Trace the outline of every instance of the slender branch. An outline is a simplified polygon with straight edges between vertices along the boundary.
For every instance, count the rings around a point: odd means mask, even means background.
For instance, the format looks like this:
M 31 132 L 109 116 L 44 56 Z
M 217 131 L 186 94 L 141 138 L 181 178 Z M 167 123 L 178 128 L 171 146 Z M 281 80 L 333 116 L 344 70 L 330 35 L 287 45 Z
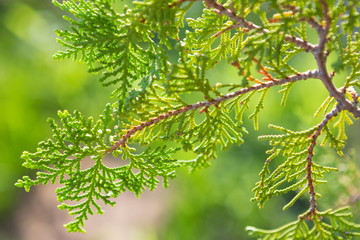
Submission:
M 324 0 L 320 0 L 320 4 L 322 5 L 324 14 L 325 21 L 325 25 L 319 33 L 319 42 L 315 49 L 312 52 L 317 63 L 318 69 L 320 74 L 320 78 L 326 88 L 330 94 L 330 96 L 334 97 L 337 101 L 343 108 L 347 110 L 353 114 L 355 118 L 360 118 L 360 108 L 355 104 L 351 102 L 345 98 L 345 94 L 338 89 L 336 87 L 332 81 L 332 76 L 328 73 L 326 65 L 326 61 L 327 53 L 325 53 L 325 45 L 328 40 L 327 37 L 331 24 L 331 19 L 328 12 L 328 6 Z
M 322 5 L 323 9 L 325 22 L 325 26 L 323 27 L 313 20 L 312 19 L 308 20 L 309 24 L 313 26 L 319 33 L 319 41 L 318 45 L 314 45 L 300 38 L 293 36 L 288 35 L 290 34 L 285 34 L 285 41 L 290 42 L 305 49 L 305 51 L 310 51 L 314 56 L 316 60 L 319 71 L 321 75 L 321 80 L 331 96 L 335 98 L 339 104 L 344 106 L 344 108 L 353 114 L 355 118 L 360 118 L 360 108 L 345 98 L 344 94 L 338 90 L 335 86 L 332 81 L 332 76 L 328 72 L 326 66 L 326 61 L 327 53 L 325 53 L 325 45 L 328 40 L 327 35 L 331 25 L 331 19 L 329 15 L 328 8 L 325 0 L 320 0 L 320 4 Z M 208 8 L 213 8 L 216 13 L 220 15 L 225 15 L 232 19 L 238 26 L 251 30 L 255 29 L 265 34 L 270 33 L 270 31 L 248 21 L 241 17 L 236 15 L 234 11 L 227 8 L 222 5 L 214 0 L 204 0 Z
M 327 32 L 329 31 L 331 24 L 331 18 L 330 18 L 328 6 L 325 0 L 319 0 L 320 4 L 322 5 L 325 21 L 325 26 L 324 31 Z
M 285 34 L 285 36 L 284 40 L 288 42 L 290 42 L 305 49 L 306 52 L 313 52 L 315 49 L 315 45 L 314 45 L 310 43 L 305 40 L 303 40 L 300 38 L 293 36 L 288 35 L 290 34 Z
M 214 0 L 204 0 L 204 1 L 208 8 L 214 8 L 214 12 L 220 15 L 226 15 L 236 23 L 238 23 L 240 27 L 246 28 L 250 30 L 257 29 L 261 29 L 261 27 L 257 25 L 247 21 L 243 18 L 238 16 L 231 10 L 225 7 L 221 4 L 217 2 Z M 264 30 L 267 31 L 269 30 Z
M 316 145 L 316 141 L 317 139 L 320 135 L 322 130 L 326 125 L 329 121 L 332 118 L 337 116 L 340 111 L 342 110 L 340 106 L 341 105 L 337 105 L 332 111 L 327 114 L 326 114 L 324 119 L 317 127 L 315 133 L 311 136 L 312 140 L 310 145 L 308 148 L 307 164 L 306 168 L 307 172 L 306 176 L 308 183 L 310 198 L 309 203 L 310 201 L 310 207 L 308 213 L 304 216 L 302 217 L 307 218 L 316 214 L 316 199 L 315 194 L 316 196 L 315 188 L 313 182 L 312 173 L 312 169 L 313 161 L 312 161 L 314 154 L 314 148 Z
M 182 107 L 176 110 L 171 110 L 167 113 L 161 114 L 160 116 L 153 118 L 138 125 L 129 130 L 122 136 L 120 140 L 116 141 L 114 145 L 105 152 L 110 152 L 115 150 L 121 146 L 125 147 L 128 139 L 137 132 L 156 123 L 157 123 L 172 116 L 175 116 L 188 111 L 192 110 L 196 110 L 202 108 L 207 108 L 213 105 L 217 105 L 227 100 L 235 97 L 249 92 L 284 84 L 286 83 L 299 81 L 300 80 L 305 80 L 311 78 L 319 78 L 319 73 L 316 69 L 311 71 L 309 71 L 295 75 L 290 76 L 283 79 L 275 80 L 270 82 L 259 84 L 255 84 L 251 86 L 225 95 L 208 101 L 199 102 Z
M 316 21 L 314 17 L 310 17 L 312 18 L 306 18 L 306 22 L 308 23 L 310 27 L 314 28 L 318 33 L 321 32 L 322 28 L 322 26 Z M 301 18 L 300 20 L 302 20 Z
M 323 0 L 319 0 L 319 1 L 323 8 L 323 12 L 325 20 L 325 25 L 326 26 L 322 27 L 321 31 L 319 31 L 319 42 L 317 47 L 319 51 L 317 51 L 323 55 L 324 51 L 326 42 L 328 41 L 327 36 L 328 33 L 331 25 L 331 20 L 328 11 L 328 7 L 325 1 Z M 321 56 L 323 57 L 325 56 Z
M 323 128 L 328 124 L 329 120 L 337 116 L 341 110 L 346 110 L 352 113 L 356 118 L 360 118 L 360 108 L 357 106 L 358 102 L 358 94 L 352 92 L 352 101 L 348 100 L 345 96 L 346 89 L 337 89 L 332 80 L 333 75 L 328 72 L 326 64 L 328 53 L 326 50 L 326 44 L 329 40 L 328 35 L 331 25 L 331 19 L 328 6 L 325 0 L 318 0 L 323 10 L 323 23 L 318 23 L 314 17 L 309 18 L 305 17 L 300 18 L 300 21 L 305 21 L 313 28 L 317 31 L 319 38 L 318 44 L 314 45 L 300 38 L 286 34 L 284 40 L 300 47 L 306 51 L 310 51 L 313 55 L 316 61 L 318 69 L 317 71 L 308 72 L 313 78 L 318 77 L 322 82 L 331 96 L 335 98 L 338 103 L 334 109 L 326 115 L 322 122 L 318 124 L 316 129 L 312 136 L 312 140 L 308 150 L 306 170 L 306 176 L 309 189 L 310 199 L 309 201 L 310 205 L 309 210 L 306 215 L 300 218 L 309 218 L 317 213 L 316 195 L 312 173 L 314 150 L 317 140 L 320 135 Z M 213 8 L 215 13 L 229 17 L 235 24 L 217 33 L 216 37 L 228 30 L 239 27 L 249 30 L 255 30 L 261 33 L 270 34 L 269 30 L 255 24 L 246 20 L 242 17 L 237 15 L 232 7 L 227 8 L 214 0 L 203 0 L 208 8 Z M 194 110 L 203 107 L 207 108 L 212 105 L 217 104 L 230 98 L 252 91 L 270 87 L 276 85 L 299 80 L 293 77 L 287 79 L 283 79 L 278 81 L 274 80 L 271 82 L 263 84 L 256 84 L 252 86 L 210 101 L 196 103 L 164 115 L 165 118 L 193 109 Z M 122 145 L 124 146 L 126 141 L 132 134 L 153 123 L 146 122 L 136 127 L 123 136 L 112 149 L 113 150 Z M 272 76 L 265 71 L 267 70 L 260 65 L 261 71 L 269 80 L 272 80 Z M 239 64 L 236 61 L 231 64 L 240 70 Z M 296 8 L 290 8 L 294 13 L 298 11 Z M 154 123 L 160 121 L 159 118 L 154 118 Z
M 314 17 L 309 18 L 307 17 L 302 17 L 298 20 L 302 21 L 306 21 L 310 26 L 310 27 L 314 28 L 317 32 L 320 32 L 322 30 L 322 26 L 316 21 Z M 297 6 L 285 4 L 280 4 L 283 8 L 289 10 L 293 12 L 293 14 L 300 12 Z
M 217 2 L 214 0 L 204 0 L 208 8 L 214 8 L 214 12 L 215 12 L 220 15 L 226 15 L 241 27 L 243 28 L 247 28 L 249 30 L 254 30 L 254 29 L 258 30 L 263 33 L 267 34 L 271 32 L 270 31 L 259 26 L 253 23 L 248 21 L 241 17 L 235 14 L 235 12 L 225 7 L 221 4 Z M 285 34 L 285 41 L 291 42 L 292 43 L 305 49 L 305 51 L 312 51 L 316 48 L 315 47 L 314 45 L 297 37 L 289 35 L 290 34 Z
M 332 76 L 328 72 L 326 66 L 326 61 L 327 53 L 325 53 L 325 45 L 328 40 L 327 37 L 331 24 L 331 19 L 329 15 L 328 8 L 325 0 L 320 0 L 320 4 L 322 5 L 324 14 L 325 26 L 318 25 L 318 23 L 311 19 L 308 21 L 310 25 L 313 25 L 319 33 L 319 41 L 318 45 L 314 45 L 297 37 L 286 34 L 284 40 L 290 42 L 301 47 L 306 51 L 310 51 L 314 56 L 316 60 L 319 71 L 321 76 L 320 78 L 330 95 L 334 97 L 340 105 L 343 105 L 345 109 L 352 113 L 356 118 L 360 118 L 360 108 L 355 104 L 346 99 L 343 93 L 337 89 L 332 81 Z M 220 15 L 226 15 L 240 26 L 249 30 L 256 29 L 266 34 L 270 31 L 257 25 L 247 21 L 243 18 L 235 14 L 235 12 L 225 7 L 214 0 L 204 0 L 206 4 L 209 8 L 214 8 L 216 13 Z

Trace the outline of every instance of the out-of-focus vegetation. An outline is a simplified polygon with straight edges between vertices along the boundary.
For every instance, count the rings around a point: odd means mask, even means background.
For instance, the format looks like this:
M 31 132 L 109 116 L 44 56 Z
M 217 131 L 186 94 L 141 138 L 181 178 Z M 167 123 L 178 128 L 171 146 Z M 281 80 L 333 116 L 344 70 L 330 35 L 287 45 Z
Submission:
M 55 117 L 57 110 L 67 109 L 71 111 L 76 109 L 88 115 L 99 113 L 109 100 L 107 97 L 110 89 L 100 88 L 93 75 L 87 73 L 85 66 L 68 61 L 58 62 L 52 59 L 52 54 L 58 50 L 59 46 L 56 42 L 55 29 L 63 28 L 62 13 L 52 5 L 50 0 L 31 0 L 25 1 L 1 0 L 0 5 L 0 240 L 5 229 L 5 222 L 9 227 L 9 220 L 14 209 L 21 203 L 20 196 L 26 198 L 22 191 L 13 186 L 16 180 L 25 174 L 20 156 L 23 151 L 35 148 L 37 143 L 49 135 L 49 129 L 46 118 Z M 211 167 L 189 176 L 185 170 L 178 174 L 182 175 L 170 183 L 171 203 L 172 208 L 164 220 L 164 225 L 153 230 L 156 239 L 247 239 L 248 237 L 244 230 L 245 225 L 255 225 L 266 228 L 274 228 L 287 221 L 295 220 L 297 214 L 308 207 L 307 199 L 303 200 L 303 206 L 298 205 L 292 209 L 293 216 L 281 211 L 284 202 L 280 197 L 277 201 L 273 201 L 260 211 L 254 203 L 249 201 L 252 196 L 251 190 L 258 178 L 258 173 L 266 157 L 264 153 L 268 146 L 264 143 L 258 143 L 255 136 L 259 134 L 254 131 L 250 121 L 246 124 L 251 133 L 246 144 L 239 147 L 234 147 L 229 151 L 220 155 Z M 310 122 L 318 122 L 305 113 L 314 112 L 323 97 L 327 94 L 318 90 L 313 84 L 302 83 L 302 86 L 293 90 L 299 92 L 305 89 L 309 94 L 308 98 L 299 102 L 295 92 L 284 110 L 280 107 L 280 97 L 267 102 L 267 106 L 261 116 L 261 132 L 267 134 L 266 124 L 277 123 L 292 129 L 300 130 Z M 334 174 L 326 178 L 335 183 L 339 180 L 349 193 L 339 197 L 336 193 L 328 193 L 324 202 L 333 200 L 340 204 L 353 201 L 356 208 L 358 178 L 359 156 L 353 155 L 344 159 L 330 157 L 325 153 L 316 159 L 327 161 L 333 161 L 336 166 L 346 166 L 338 163 L 342 161 L 353 162 L 339 171 L 349 172 L 349 176 L 343 174 L 340 180 Z M 233 69 L 224 67 L 221 71 L 212 73 L 211 77 L 216 81 L 224 81 L 238 77 Z M 354 127 L 350 139 L 352 148 L 359 148 L 359 127 Z M 301 68 L 305 64 L 307 56 L 293 63 Z

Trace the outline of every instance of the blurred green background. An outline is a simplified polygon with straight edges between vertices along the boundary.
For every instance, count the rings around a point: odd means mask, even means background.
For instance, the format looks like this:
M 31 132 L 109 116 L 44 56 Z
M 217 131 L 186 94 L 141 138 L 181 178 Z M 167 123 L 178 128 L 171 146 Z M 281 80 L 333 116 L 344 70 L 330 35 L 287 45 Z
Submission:
M 59 215 L 60 220 L 51 219 L 54 229 L 35 228 L 28 231 L 31 225 L 27 221 L 34 220 L 42 216 L 31 216 L 32 202 L 47 188 L 51 189 L 49 201 L 52 211 L 59 211 L 56 207 L 54 187 L 48 186 L 26 193 L 21 189 L 17 189 L 13 184 L 23 175 L 34 174 L 22 167 L 21 153 L 25 150 L 33 151 L 39 141 L 44 140 L 50 133 L 46 120 L 50 117 L 56 118 L 57 110 L 78 110 L 87 115 L 95 115 L 101 112 L 106 103 L 113 101 L 107 97 L 112 89 L 101 88 L 95 76 L 87 73 L 86 66 L 67 60 L 59 62 L 53 60 L 52 55 L 61 47 L 55 42 L 56 36 L 53 30 L 66 27 L 61 11 L 53 6 L 50 0 L 0 0 L 0 240 L 29 239 L 38 239 L 46 230 L 48 239 L 161 239 L 165 240 L 186 239 L 249 239 L 245 231 L 245 226 L 250 225 L 265 228 L 275 228 L 282 224 L 296 219 L 297 214 L 307 209 L 309 200 L 304 199 L 284 213 L 281 209 L 291 196 L 276 198 L 267 203 L 264 209 L 259 210 L 254 202 L 249 202 L 252 195 L 251 190 L 258 179 L 258 174 L 266 157 L 265 152 L 268 147 L 266 142 L 257 142 L 257 135 L 270 133 L 266 126 L 271 123 L 297 130 L 303 130 L 322 120 L 311 117 L 326 95 L 320 82 L 316 81 L 303 82 L 293 89 L 285 109 L 279 105 L 281 97 L 274 89 L 266 100 L 265 108 L 260 117 L 260 131 L 254 131 L 251 120 L 245 123 L 250 134 L 245 137 L 246 143 L 239 147 L 235 146 L 228 151 L 220 154 L 211 167 L 189 175 L 186 169 L 180 170 L 177 178 L 171 182 L 170 190 L 149 193 L 141 200 L 130 197 L 131 201 L 143 201 L 135 208 L 142 208 L 134 223 L 139 223 L 150 208 L 154 208 L 149 202 L 160 205 L 167 201 L 154 217 L 161 219 L 154 221 L 150 217 L 147 224 L 138 228 L 139 233 L 122 236 L 121 232 L 114 236 L 108 234 L 121 225 L 120 220 L 113 221 L 104 216 L 96 217 L 95 223 L 86 235 L 72 234 L 65 233 L 61 225 L 70 219 Z M 332 184 L 322 187 L 324 197 L 319 200 L 324 207 L 339 205 L 358 195 L 359 180 L 359 154 L 352 153 L 352 149 L 359 146 L 359 122 L 352 127 L 346 158 L 342 159 L 334 156 L 334 151 L 320 151 L 317 155 L 318 159 L 340 167 L 340 173 L 331 175 L 328 179 Z M 238 77 L 234 69 L 225 64 L 220 64 L 219 68 L 207 74 L 216 81 L 232 81 Z M 314 62 L 309 54 L 304 54 L 293 61 L 294 66 L 301 70 L 314 69 Z M 119 211 L 118 215 L 129 222 L 129 216 L 136 211 L 129 208 L 127 213 Z M 47 202 L 46 194 L 43 201 L 35 202 L 40 211 L 45 211 L 42 204 Z M 102 224 L 107 226 L 102 233 L 95 230 Z M 358 204 L 355 200 L 354 211 L 359 216 Z M 111 212 L 127 200 L 121 199 Z M 339 74 L 336 81 L 341 81 L 345 75 Z M 199 14 L 200 6 L 192 12 Z

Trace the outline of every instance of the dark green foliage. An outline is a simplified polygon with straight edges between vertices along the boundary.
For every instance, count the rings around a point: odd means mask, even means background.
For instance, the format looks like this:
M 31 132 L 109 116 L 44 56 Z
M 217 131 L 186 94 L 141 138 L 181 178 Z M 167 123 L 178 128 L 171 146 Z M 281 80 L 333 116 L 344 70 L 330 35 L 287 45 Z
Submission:
M 269 156 L 260 173 L 260 180 L 254 189 L 255 198 L 261 208 L 272 197 L 291 193 L 295 193 L 291 200 L 284 206 L 284 210 L 294 205 L 297 200 L 307 195 L 310 199 L 310 209 L 299 216 L 298 220 L 273 230 L 263 230 L 252 227 L 247 228 L 251 235 L 265 239 L 345 239 L 359 235 L 359 226 L 349 221 L 350 213 L 342 213 L 346 209 L 318 211 L 316 201 L 320 194 L 315 191 L 318 184 L 325 183 L 324 174 L 338 169 L 317 162 L 314 157 L 319 139 L 322 145 L 334 148 L 341 157 L 346 138 L 346 124 L 351 125 L 360 115 L 358 90 L 360 66 L 358 59 L 360 47 L 360 38 L 357 32 L 359 14 L 357 1 L 281 1 L 223 1 L 205 0 L 201 17 L 184 19 L 187 12 L 194 5 L 194 1 L 178 0 L 156 0 L 134 1 L 130 7 L 124 6 L 122 12 L 116 12 L 114 6 L 119 2 L 107 0 L 68 0 L 61 3 L 54 1 L 55 5 L 73 16 L 64 18 L 71 24 L 69 30 L 57 31 L 59 42 L 66 48 L 55 55 L 56 59 L 69 58 L 86 63 L 90 72 L 101 73 L 100 81 L 104 87 L 115 85 L 112 96 L 114 104 L 108 104 L 97 122 L 78 113 L 58 112 L 62 126 L 57 125 L 53 119 L 49 121 L 53 134 L 52 138 L 40 143 L 35 153 L 23 152 L 24 167 L 39 170 L 34 180 L 26 176 L 15 184 L 19 187 L 24 187 L 27 191 L 34 185 L 58 182 L 63 185 L 57 191 L 61 209 L 67 209 L 71 215 L 75 215 L 75 221 L 66 225 L 69 231 L 83 231 L 84 222 L 90 214 L 103 212 L 98 202 L 114 205 L 113 199 L 126 190 L 140 195 L 144 189 L 155 189 L 161 179 L 165 188 L 169 179 L 175 177 L 175 170 L 185 165 L 193 171 L 210 165 L 210 159 L 215 158 L 217 151 L 227 149 L 234 144 L 242 144 L 246 129 L 242 126 L 244 111 L 253 106 L 248 117 L 254 121 L 254 128 L 258 130 L 260 113 L 266 106 L 267 99 L 275 94 L 270 88 L 281 85 L 279 92 L 283 94 L 280 105 L 284 106 L 291 93 L 291 89 L 297 86 L 299 80 L 320 80 L 329 94 L 316 112 L 314 117 L 321 117 L 319 124 L 302 131 L 295 131 L 270 124 L 270 128 L 283 134 L 262 136 L 258 140 L 267 140 L 273 148 L 267 152 Z M 231 64 L 240 76 L 229 83 L 208 76 L 208 70 L 217 67 L 220 62 Z M 302 72 L 291 64 L 293 59 L 305 53 L 312 54 L 318 68 Z M 336 88 L 334 74 L 345 70 L 348 76 L 342 87 Z M 337 54 L 339 60 L 333 63 L 333 69 L 327 70 L 327 58 L 331 51 Z M 174 154 L 189 151 L 193 153 L 194 159 L 176 159 Z M 179 61 L 174 63 L 168 59 L 169 50 L 179 52 Z M 308 42 L 308 29 L 313 29 L 318 39 L 314 42 Z M 185 94 L 197 94 L 201 96 L 201 102 L 187 99 Z M 105 160 L 111 153 L 116 167 L 108 167 Z M 186 29 L 185 38 L 179 39 L 180 33 Z M 296 98 L 307 99 L 305 94 Z

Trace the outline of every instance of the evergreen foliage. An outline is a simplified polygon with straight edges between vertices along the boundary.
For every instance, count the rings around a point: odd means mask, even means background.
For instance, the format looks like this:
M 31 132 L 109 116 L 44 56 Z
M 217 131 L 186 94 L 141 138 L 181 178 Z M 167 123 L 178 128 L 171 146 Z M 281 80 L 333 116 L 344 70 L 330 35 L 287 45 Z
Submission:
M 347 126 L 360 117 L 359 96 L 357 92 L 360 87 L 360 65 L 358 61 L 360 47 L 359 22 L 359 2 L 355 0 L 286 1 L 282 0 L 257 1 L 237 0 L 204 0 L 202 16 L 184 19 L 186 14 L 197 0 L 153 0 L 133 1 L 130 7 L 124 6 L 122 11 L 117 11 L 119 2 L 110 0 L 65 0 L 61 2 L 54 0 L 54 4 L 68 14 L 63 17 L 71 24 L 69 30 L 57 31 L 59 43 L 66 48 L 55 55 L 56 59 L 70 58 L 87 64 L 90 72 L 101 73 L 100 81 L 103 86 L 113 87 L 112 103 L 107 104 L 103 113 L 97 120 L 85 117 L 79 112 L 70 113 L 66 111 L 58 113 L 61 125 L 50 119 L 49 123 L 53 133 L 52 137 L 40 143 L 35 153 L 23 152 L 24 167 L 38 170 L 34 179 L 24 175 L 15 185 L 28 191 L 34 185 L 58 182 L 64 186 L 57 189 L 58 200 L 62 203 L 58 208 L 67 210 L 76 220 L 65 225 L 70 232 L 84 232 L 84 222 L 90 213 L 103 213 L 99 203 L 114 205 L 114 198 L 124 191 L 131 191 L 138 195 L 145 189 L 154 190 L 160 181 L 167 187 L 169 179 L 175 177 L 175 170 L 180 167 L 189 167 L 192 171 L 208 166 L 219 150 L 225 150 L 234 144 L 242 144 L 246 130 L 243 126 L 243 115 L 253 102 L 257 101 L 248 117 L 254 121 L 254 128 L 259 129 L 258 120 L 267 98 L 275 94 L 272 87 L 281 86 L 282 99 L 280 105 L 285 106 L 288 97 L 299 80 L 314 81 L 320 80 L 329 94 L 316 112 L 314 117 L 322 117 L 318 124 L 302 131 L 296 131 L 273 125 L 268 127 L 283 134 L 262 136 L 258 139 L 268 141 L 272 147 L 260 173 L 260 179 L 253 190 L 255 195 L 253 199 L 262 208 L 266 201 L 277 195 L 297 193 L 284 207 L 284 211 L 306 196 L 310 199 L 308 211 L 299 215 L 299 219 L 273 230 L 265 230 L 252 227 L 246 228 L 250 235 L 264 239 L 349 239 L 360 234 L 360 226 L 350 221 L 351 214 L 346 207 L 335 210 L 318 211 L 316 199 L 321 195 L 315 191 L 318 184 L 325 183 L 324 175 L 337 169 L 317 162 L 314 157 L 318 140 L 325 147 L 334 148 L 340 157 L 345 144 Z M 207 70 L 214 68 L 222 61 L 230 64 L 238 71 L 239 77 L 232 83 L 215 83 L 206 74 Z M 318 69 L 302 72 L 291 66 L 291 59 L 304 52 L 311 53 L 316 61 Z M 196 157 L 192 160 L 180 160 L 173 157 L 178 151 L 192 151 Z M 195 92 L 201 94 L 205 100 L 198 102 L 187 102 L 182 95 Z M 122 163 L 117 167 L 107 167 L 103 159 L 111 154 Z M 334 84 L 334 75 L 344 71 L 348 75 L 345 81 Z M 315 44 L 307 41 L 309 29 L 314 29 L 318 39 Z M 178 51 L 179 61 L 173 62 L 168 57 L 169 51 Z M 328 63 L 328 56 L 331 52 L 339 56 L 337 61 Z

